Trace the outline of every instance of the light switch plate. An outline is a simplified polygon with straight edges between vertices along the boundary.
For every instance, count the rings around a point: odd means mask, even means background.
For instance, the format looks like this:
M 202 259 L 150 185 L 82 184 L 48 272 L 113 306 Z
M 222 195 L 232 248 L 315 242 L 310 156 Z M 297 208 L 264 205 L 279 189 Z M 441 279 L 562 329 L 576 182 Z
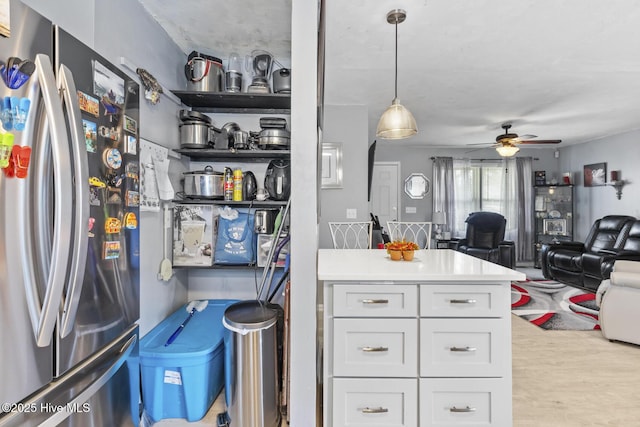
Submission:
M 346 218 L 349 219 L 356 219 L 357 217 L 357 209 L 346 209 Z

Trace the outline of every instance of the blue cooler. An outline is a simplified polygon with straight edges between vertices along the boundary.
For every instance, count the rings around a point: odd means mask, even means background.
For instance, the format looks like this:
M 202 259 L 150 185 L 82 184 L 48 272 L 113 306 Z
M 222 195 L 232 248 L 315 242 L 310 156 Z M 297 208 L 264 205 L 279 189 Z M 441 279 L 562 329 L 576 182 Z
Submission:
M 140 364 L 142 379 L 142 390 L 144 407 L 147 414 L 154 421 L 169 418 L 186 418 L 189 422 L 200 420 L 207 412 L 224 386 L 224 337 L 226 333 L 222 321 L 226 308 L 238 300 L 209 300 L 206 308 L 200 312 L 196 311 L 194 315 L 174 341 L 168 346 L 164 345 L 174 332 L 190 315 L 186 310 L 187 304 L 164 320 L 140 340 Z

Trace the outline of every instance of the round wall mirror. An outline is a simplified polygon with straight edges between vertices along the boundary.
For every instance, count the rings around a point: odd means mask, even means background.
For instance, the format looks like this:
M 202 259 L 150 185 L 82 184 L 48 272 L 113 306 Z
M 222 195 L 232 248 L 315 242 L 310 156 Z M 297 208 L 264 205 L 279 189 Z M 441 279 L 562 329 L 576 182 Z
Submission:
M 429 193 L 431 189 L 431 185 L 430 181 L 424 174 L 420 173 L 411 173 L 405 180 L 404 190 L 407 195 L 413 199 L 421 199 L 425 197 Z

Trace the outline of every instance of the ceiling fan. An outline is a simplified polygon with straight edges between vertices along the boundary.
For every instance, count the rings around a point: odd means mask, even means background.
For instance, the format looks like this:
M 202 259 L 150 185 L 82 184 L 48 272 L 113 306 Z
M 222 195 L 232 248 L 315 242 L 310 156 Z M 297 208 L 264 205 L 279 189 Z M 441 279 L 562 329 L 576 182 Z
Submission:
M 519 150 L 518 144 L 557 144 L 562 141 L 558 139 L 552 140 L 531 140 L 538 137 L 535 135 L 524 135 L 520 136 L 514 133 L 509 133 L 510 128 L 512 127 L 511 123 L 503 123 L 501 126 L 505 133 L 501 134 L 496 137 L 496 142 L 489 145 L 495 147 L 497 152 L 504 157 L 510 157 L 516 154 Z M 488 145 L 481 142 L 481 144 L 468 144 L 471 145 Z

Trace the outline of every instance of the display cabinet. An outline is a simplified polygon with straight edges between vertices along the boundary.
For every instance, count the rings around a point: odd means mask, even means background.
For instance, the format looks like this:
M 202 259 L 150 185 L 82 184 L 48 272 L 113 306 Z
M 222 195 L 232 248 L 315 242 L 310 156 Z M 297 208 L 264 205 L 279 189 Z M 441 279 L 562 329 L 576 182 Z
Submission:
M 560 241 L 568 241 L 573 240 L 573 185 L 536 185 L 534 188 L 534 267 L 541 268 L 539 257 L 539 253 L 543 244 Z

